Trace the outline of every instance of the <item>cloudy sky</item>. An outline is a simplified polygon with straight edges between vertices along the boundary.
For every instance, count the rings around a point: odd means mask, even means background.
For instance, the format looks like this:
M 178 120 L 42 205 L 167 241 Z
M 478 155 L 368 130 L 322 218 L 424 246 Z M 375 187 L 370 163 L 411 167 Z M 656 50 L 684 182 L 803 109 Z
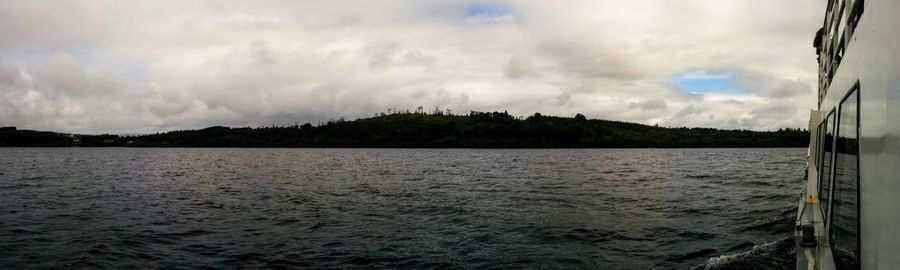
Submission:
M 822 22 L 825 0 L 748 0 L 474 1 L 30 1 L 0 1 L 0 126 L 85 133 L 142 133 L 218 125 L 247 126 L 316 122 L 330 119 L 368 117 L 391 108 L 448 108 L 456 112 L 505 110 L 520 117 L 540 113 L 569 117 L 581 112 L 589 117 L 670 126 L 693 126 L 763 130 L 804 126 L 815 101 L 816 61 L 811 39 Z

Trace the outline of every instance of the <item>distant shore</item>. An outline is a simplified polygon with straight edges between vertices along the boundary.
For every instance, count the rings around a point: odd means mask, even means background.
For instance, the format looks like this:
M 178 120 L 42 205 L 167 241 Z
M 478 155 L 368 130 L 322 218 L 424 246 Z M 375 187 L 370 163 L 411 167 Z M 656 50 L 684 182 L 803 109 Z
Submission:
M 14 127 L 0 127 L 0 147 L 65 147 L 70 146 L 93 147 L 282 147 L 289 148 L 312 147 L 366 148 L 666 148 L 765 147 L 808 147 L 809 132 L 805 130 L 788 128 L 775 131 L 726 130 L 708 128 L 670 128 L 607 120 L 586 119 L 581 113 L 572 118 L 541 115 L 537 113 L 526 118 L 517 118 L 504 112 L 472 112 L 465 115 L 433 114 L 401 112 L 348 121 L 341 119 L 314 125 L 308 123 L 301 125 L 251 128 L 236 128 L 216 126 L 198 130 L 186 130 L 136 136 L 67 134 L 47 131 L 19 130 Z

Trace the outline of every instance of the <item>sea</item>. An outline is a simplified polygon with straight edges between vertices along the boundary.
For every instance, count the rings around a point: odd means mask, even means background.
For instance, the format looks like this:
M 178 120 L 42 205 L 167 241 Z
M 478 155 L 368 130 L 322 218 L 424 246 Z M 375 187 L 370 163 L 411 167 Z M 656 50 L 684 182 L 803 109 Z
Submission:
M 805 149 L 272 149 L 217 148 L 0 148 L 0 269 L 420 269 L 794 269 L 793 222 L 804 177 Z

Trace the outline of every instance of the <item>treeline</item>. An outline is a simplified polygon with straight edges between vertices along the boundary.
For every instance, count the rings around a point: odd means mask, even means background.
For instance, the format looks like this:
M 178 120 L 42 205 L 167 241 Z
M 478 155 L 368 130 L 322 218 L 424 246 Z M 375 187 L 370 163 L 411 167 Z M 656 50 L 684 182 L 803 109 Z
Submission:
M 18 130 L 14 127 L 0 127 L 0 146 L 41 147 L 56 147 L 73 146 L 73 137 L 53 132 L 26 130 Z
M 723 130 L 708 128 L 668 128 L 616 121 L 590 120 L 579 114 L 573 118 L 546 116 L 537 113 L 524 119 L 515 117 L 505 112 L 472 112 L 467 115 L 455 115 L 440 113 L 427 114 L 419 112 L 396 112 L 353 121 L 337 120 L 315 125 L 308 124 L 279 127 L 235 128 L 217 126 L 198 130 L 188 130 L 136 136 L 98 135 L 71 135 L 32 131 L 0 131 L 0 146 L 121 146 L 144 147 L 325 147 L 468 148 L 632 148 L 645 147 L 668 148 L 707 147 L 807 147 L 809 136 L 807 130 L 791 129 L 763 132 L 743 130 Z

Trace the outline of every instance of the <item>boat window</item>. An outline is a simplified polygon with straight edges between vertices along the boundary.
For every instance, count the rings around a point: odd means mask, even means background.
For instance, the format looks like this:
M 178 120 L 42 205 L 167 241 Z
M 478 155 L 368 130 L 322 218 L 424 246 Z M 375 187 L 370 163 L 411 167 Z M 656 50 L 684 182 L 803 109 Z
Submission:
M 835 39 L 831 42 L 836 45 L 844 31 L 846 14 L 846 10 L 844 8 L 845 0 L 836 0 L 835 12 L 832 19 L 833 24 L 831 28 L 833 32 L 832 37 Z
M 856 0 L 849 4 L 852 8 L 850 12 L 849 18 L 849 22 L 851 31 L 854 31 L 858 24 L 864 10 L 864 5 L 865 0 Z
M 813 166 L 816 168 L 816 171 L 820 171 L 821 155 L 822 149 L 821 144 L 822 146 L 822 140 L 824 129 L 825 121 L 823 121 L 817 126 L 816 139 L 816 145 L 815 162 Z
M 819 175 L 819 193 L 820 205 L 827 217 L 829 204 L 831 176 L 831 167 L 833 151 L 833 143 L 835 114 L 833 110 L 828 116 L 824 124 L 824 129 L 821 146 L 822 152 Z
M 838 122 L 837 136 L 834 150 L 835 154 L 833 196 L 831 204 L 832 212 L 830 231 L 837 269 L 859 269 L 859 175 L 858 171 L 859 161 L 858 91 L 854 89 L 844 100 L 840 106 L 840 114 Z
M 825 55 L 825 59 L 820 61 L 820 74 L 825 74 L 820 92 L 820 97 L 829 85 L 841 63 L 846 48 L 849 44 L 854 31 L 858 24 L 864 11 L 865 0 L 833 0 L 829 1 L 824 28 L 826 32 L 825 37 L 827 39 L 823 43 L 822 54 Z

